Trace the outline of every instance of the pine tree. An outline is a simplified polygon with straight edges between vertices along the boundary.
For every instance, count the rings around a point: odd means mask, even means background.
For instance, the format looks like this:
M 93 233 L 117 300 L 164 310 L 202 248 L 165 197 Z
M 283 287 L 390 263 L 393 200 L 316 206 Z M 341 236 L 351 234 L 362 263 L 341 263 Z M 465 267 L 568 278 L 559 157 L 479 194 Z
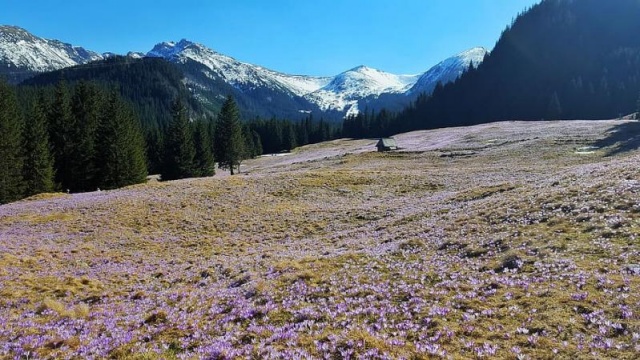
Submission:
M 245 153 L 244 149 L 244 140 L 242 132 L 242 127 L 240 120 L 239 111 L 233 97 L 229 96 L 223 105 L 216 124 L 215 141 L 215 157 L 221 169 L 229 169 L 231 174 L 234 175 L 234 169 L 238 169 Z
M 259 134 L 255 130 L 251 130 L 251 136 L 253 140 L 254 150 L 252 157 L 256 157 L 262 155 L 263 153 L 263 148 L 261 138 Z
M 636 119 L 640 120 L 640 96 L 639 96 L 637 101 L 636 112 Z
M 74 132 L 75 125 L 71 110 L 68 90 L 65 82 L 61 81 L 56 85 L 53 102 L 50 107 L 49 116 L 49 125 L 50 137 L 52 144 L 54 163 L 56 171 L 55 178 L 57 183 L 64 189 L 69 190 L 74 181 L 74 175 L 72 165 L 72 158 L 74 150 Z
M 195 125 L 194 135 L 195 151 L 195 159 L 196 175 L 203 177 L 211 176 L 215 174 L 215 164 L 213 154 L 213 150 L 207 124 L 203 121 L 198 121 Z
M 6 203 L 20 199 L 23 195 L 23 161 L 21 145 L 22 125 L 15 93 L 9 85 L 0 80 L 0 204 Z
M 136 119 L 131 110 L 125 108 L 116 91 L 111 91 L 101 113 L 101 116 L 97 131 L 98 136 L 96 158 L 100 167 L 98 173 L 98 186 L 109 189 L 116 188 L 143 182 L 147 175 L 144 150 L 145 146 L 143 137 Z
M 257 147 L 262 145 L 256 142 L 256 138 L 253 133 L 255 132 L 246 124 L 242 128 L 242 135 L 244 142 L 244 153 L 241 159 L 247 159 L 254 158 L 260 154 L 260 149 Z M 259 141 L 259 136 L 257 136 L 257 137 Z
M 304 122 L 299 122 L 296 127 L 297 139 L 297 143 L 299 146 L 303 146 L 308 144 L 309 142 L 309 136 L 307 128 Z
M 141 183 L 145 182 L 148 175 L 148 169 L 146 159 L 146 143 L 141 128 L 140 122 L 133 109 L 125 105 L 123 114 L 126 128 L 126 137 L 122 140 L 127 143 L 126 155 L 127 159 L 125 160 L 128 165 L 125 172 L 125 177 L 126 185 Z
M 24 168 L 23 172 L 25 184 L 25 195 L 29 196 L 41 193 L 50 192 L 54 191 L 54 178 L 53 159 L 51 153 L 46 117 L 42 99 L 33 102 L 29 113 L 25 121 L 24 142 Z
M 158 174 L 161 172 L 162 166 L 164 147 L 164 139 L 162 131 L 156 126 L 153 127 L 145 131 L 146 149 L 146 157 L 148 165 L 149 172 L 153 174 Z
M 194 144 L 192 131 L 187 117 L 186 108 L 178 97 L 174 102 L 172 108 L 172 120 L 165 136 L 165 148 L 163 166 L 161 174 L 162 180 L 173 180 L 192 177 L 196 174 L 194 161 L 196 152 Z
M 297 147 L 296 138 L 295 133 L 293 129 L 293 125 L 289 122 L 284 122 L 282 129 L 282 136 L 283 142 L 282 146 L 283 150 L 290 151 Z
M 74 191 L 84 191 L 95 190 L 96 184 L 97 166 L 95 162 L 96 151 L 95 147 L 96 133 L 98 124 L 99 106 L 95 88 L 82 81 L 76 85 L 71 102 L 72 115 L 74 118 L 74 128 L 71 130 L 73 134 L 73 142 L 71 150 L 70 165 L 73 175 L 72 183 L 68 185 Z

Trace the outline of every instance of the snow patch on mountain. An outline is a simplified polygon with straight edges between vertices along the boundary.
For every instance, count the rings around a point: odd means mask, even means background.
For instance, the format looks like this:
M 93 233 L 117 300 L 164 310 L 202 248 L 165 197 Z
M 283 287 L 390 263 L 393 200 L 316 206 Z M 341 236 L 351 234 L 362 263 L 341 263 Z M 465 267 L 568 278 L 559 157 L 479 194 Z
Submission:
M 126 56 L 134 59 L 138 59 L 143 58 L 146 56 L 145 53 L 139 52 L 135 52 L 132 51 L 128 52 Z
M 422 92 L 431 92 L 438 82 L 445 83 L 456 79 L 473 64 L 477 66 L 488 52 L 482 48 L 475 48 L 461 53 L 438 64 L 423 74 L 411 75 L 396 75 L 365 66 L 359 66 L 333 77 L 317 77 L 285 74 L 259 66 L 239 61 L 210 49 L 203 45 L 184 39 L 178 42 L 165 42 L 157 44 L 146 56 L 161 57 L 174 62 L 183 63 L 190 60 L 203 64 L 211 71 L 205 74 L 210 78 L 219 78 L 240 90 L 252 90 L 264 87 L 302 97 L 324 111 L 337 111 L 352 114 L 358 114 L 358 102 L 366 98 L 376 98 L 383 94 L 404 94 L 408 96 Z
M 21 28 L 14 26 L 0 26 L 0 62 L 12 65 L 20 69 L 37 72 L 41 72 L 50 71 L 86 63 L 91 61 L 103 59 L 102 55 L 85 49 L 81 47 L 75 46 L 55 40 L 44 39 L 33 35 Z
M 395 75 L 365 66 L 360 66 L 342 73 L 335 77 L 323 90 L 347 93 L 362 96 L 377 95 L 388 92 L 396 93 L 406 91 L 408 87 L 414 84 L 418 77 L 417 75 Z
M 384 93 L 404 93 L 414 85 L 420 75 L 397 75 L 385 72 L 365 66 L 359 66 L 342 73 L 333 78 L 329 84 L 311 93 L 305 95 L 305 98 L 319 106 L 321 110 L 346 111 L 347 115 L 358 113 L 358 101 L 371 96 L 377 97 Z
M 489 53 L 485 48 L 477 47 L 458 54 L 443 61 L 433 67 L 419 77 L 413 87 L 407 93 L 408 95 L 422 93 L 431 93 L 439 82 L 443 84 L 454 81 L 458 78 L 473 65 L 476 67 L 483 61 L 485 56 Z
M 297 96 L 302 96 L 327 84 L 330 78 L 295 75 L 289 75 L 277 72 L 252 64 L 241 62 L 231 57 L 221 54 L 202 45 L 184 39 L 179 42 L 164 42 L 155 46 L 147 55 L 151 57 L 161 57 L 171 61 L 183 63 L 188 59 L 204 65 L 216 75 L 235 87 L 242 89 L 254 89 L 262 86 L 284 91 L 288 91 Z
M 376 98 L 383 94 L 404 94 L 409 96 L 423 92 L 431 93 L 439 81 L 444 84 L 455 80 L 472 66 L 478 66 L 489 52 L 485 48 L 478 47 L 458 54 L 441 62 L 422 74 L 414 75 L 397 75 L 364 66 L 360 66 L 338 75 L 327 85 L 303 97 L 318 105 L 322 111 L 332 110 L 345 112 L 346 116 L 359 114 L 358 104 L 360 100 L 372 97 Z

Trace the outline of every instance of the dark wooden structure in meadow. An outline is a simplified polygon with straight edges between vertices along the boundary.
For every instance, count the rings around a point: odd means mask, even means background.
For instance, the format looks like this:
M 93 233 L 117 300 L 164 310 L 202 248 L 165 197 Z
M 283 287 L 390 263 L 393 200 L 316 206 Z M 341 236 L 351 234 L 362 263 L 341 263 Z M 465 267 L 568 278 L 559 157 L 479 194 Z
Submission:
M 378 150 L 378 152 L 384 152 L 396 150 L 398 149 L 398 147 L 395 139 L 391 138 L 381 138 L 378 142 L 376 146 Z

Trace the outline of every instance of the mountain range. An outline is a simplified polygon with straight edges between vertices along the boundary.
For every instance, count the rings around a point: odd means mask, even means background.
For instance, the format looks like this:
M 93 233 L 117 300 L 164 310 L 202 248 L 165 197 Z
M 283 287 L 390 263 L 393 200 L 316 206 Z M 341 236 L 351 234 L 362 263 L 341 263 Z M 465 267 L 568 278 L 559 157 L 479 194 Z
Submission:
M 286 74 L 237 60 L 200 44 L 184 39 L 178 42 L 163 42 L 156 45 L 148 53 L 130 52 L 126 56 L 136 59 L 146 57 L 162 58 L 176 65 L 184 75 L 184 81 L 192 95 L 206 107 L 215 111 L 225 96 L 232 92 L 242 107 L 245 116 L 272 116 L 298 118 L 313 114 L 330 119 L 337 119 L 356 114 L 364 109 L 377 110 L 381 109 L 400 110 L 422 93 L 431 93 L 438 83 L 448 83 L 458 78 L 472 66 L 478 66 L 489 52 L 483 48 L 473 48 L 445 60 L 421 74 L 409 75 L 398 75 L 364 66 L 359 66 L 332 77 L 318 77 Z M 113 53 L 102 54 L 56 40 L 43 39 L 15 26 L 0 26 L 0 75 L 4 75 L 13 84 L 42 73 L 107 59 L 118 55 Z

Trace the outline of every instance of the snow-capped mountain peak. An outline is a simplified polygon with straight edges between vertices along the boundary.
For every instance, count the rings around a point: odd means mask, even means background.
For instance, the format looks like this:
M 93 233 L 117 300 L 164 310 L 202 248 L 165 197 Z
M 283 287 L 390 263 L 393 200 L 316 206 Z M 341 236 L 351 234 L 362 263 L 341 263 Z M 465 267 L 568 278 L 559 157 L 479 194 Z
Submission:
M 371 97 L 377 97 L 383 94 L 400 94 L 406 92 L 417 80 L 419 75 L 396 75 L 366 66 L 361 65 L 342 73 L 334 77 L 329 84 L 305 96 L 309 100 L 319 106 L 321 110 L 333 110 L 343 112 L 347 115 L 356 115 L 359 111 L 358 106 L 358 102 L 363 99 Z
M 178 42 L 163 42 L 156 45 L 146 56 L 161 57 L 173 62 L 184 63 L 189 60 L 202 64 L 208 69 L 204 74 L 211 79 L 221 79 L 238 90 L 247 93 L 262 89 L 302 97 L 323 111 L 338 111 L 349 115 L 358 113 L 358 103 L 365 99 L 374 100 L 384 94 L 411 95 L 421 92 L 431 92 L 438 82 L 445 83 L 456 79 L 473 64 L 478 65 L 488 52 L 482 48 L 474 48 L 447 59 L 423 74 L 413 75 L 397 75 L 362 65 L 353 68 L 333 77 L 315 77 L 284 74 L 259 66 L 239 61 L 233 58 L 219 53 L 203 45 L 183 39 Z
M 13 26 L 0 26 L 0 62 L 8 65 L 23 71 L 41 72 L 54 70 L 85 63 L 96 60 L 102 59 L 102 55 L 78 46 L 74 46 L 57 40 L 49 40 L 38 37 L 19 27 Z
M 145 53 L 139 52 L 129 51 L 126 56 L 130 58 L 137 59 L 143 58 L 146 56 Z
M 188 59 L 199 63 L 207 67 L 211 72 L 207 76 L 220 78 L 237 88 L 245 90 L 252 90 L 262 87 L 266 87 L 291 92 L 291 95 L 301 96 L 318 89 L 328 83 L 330 79 L 328 78 L 284 74 L 255 65 L 238 61 L 233 58 L 219 53 L 203 45 L 184 39 L 178 42 L 165 42 L 157 44 L 146 56 L 161 57 L 174 62 L 184 63 Z
M 477 47 L 470 49 L 461 53 L 455 56 L 463 61 L 468 64 L 472 64 L 477 67 L 484 59 L 487 54 L 489 54 L 489 51 L 483 47 Z
M 436 65 L 420 76 L 413 87 L 409 90 L 408 94 L 427 93 L 431 93 L 438 83 L 446 83 L 454 81 L 464 73 L 471 66 L 477 66 L 483 61 L 485 56 L 489 53 L 485 48 L 477 47 L 460 53 L 445 60 Z
M 412 85 L 417 79 L 417 75 L 396 75 L 362 65 L 339 74 L 322 90 L 333 90 L 343 92 L 348 92 L 365 96 L 374 95 L 378 95 L 384 92 L 401 92 L 406 91 L 406 87 Z
M 201 48 L 206 50 L 205 46 L 183 39 L 176 43 L 172 41 L 162 42 L 154 46 L 152 50 L 147 53 L 147 56 L 152 57 L 170 58 L 178 56 L 182 54 L 188 49 L 195 52 L 199 52 Z

